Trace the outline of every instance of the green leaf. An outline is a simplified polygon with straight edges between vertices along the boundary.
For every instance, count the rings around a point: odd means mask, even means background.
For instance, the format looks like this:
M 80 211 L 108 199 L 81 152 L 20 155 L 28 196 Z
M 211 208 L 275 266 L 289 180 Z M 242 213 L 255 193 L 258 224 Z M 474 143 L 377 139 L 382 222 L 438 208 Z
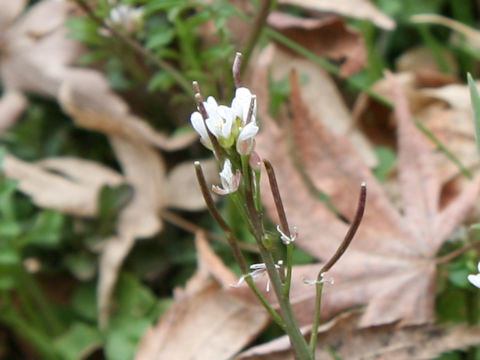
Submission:
M 64 263 L 73 275 L 78 279 L 84 281 L 89 280 L 93 278 L 96 272 L 97 264 L 96 259 L 93 255 L 83 252 L 78 253 L 70 254 L 64 257 Z
M 173 40 L 175 33 L 173 29 L 165 27 L 161 27 L 163 28 L 158 28 L 154 30 L 152 34 L 148 37 L 146 44 L 147 49 L 154 49 L 163 47 L 167 45 Z
M 128 203 L 132 199 L 133 195 L 133 189 L 130 185 L 126 184 L 122 184 L 117 186 L 106 185 L 101 188 L 99 199 L 99 217 L 101 221 L 110 221 L 114 219 L 119 213 Z
M 165 91 L 171 88 L 171 87 L 175 82 L 175 81 L 171 75 L 163 71 L 159 71 L 155 73 L 155 74 L 150 80 L 148 84 L 148 90 L 152 92 L 158 90 Z
M 64 334 L 54 342 L 54 346 L 61 355 L 64 360 L 74 360 L 83 359 L 90 355 L 97 349 L 101 347 L 103 343 L 103 339 L 101 333 L 96 328 L 80 323 L 76 323 Z
M 33 226 L 30 230 L 27 236 L 29 244 L 36 244 L 40 245 L 53 246 L 58 245 L 61 239 L 61 235 L 65 220 L 64 215 L 58 212 L 51 210 L 46 210 L 48 211 L 43 211 L 37 215 L 35 222 Z
M 480 156 L 480 95 L 477 87 L 471 75 L 468 72 L 467 76 L 470 93 L 474 123 L 477 146 L 477 151 Z
M 140 318 L 141 319 L 132 319 L 128 324 L 124 324 L 113 329 L 109 334 L 107 338 L 105 351 L 107 359 L 116 360 L 127 360 L 134 359 L 138 344 L 146 329 L 151 323 L 149 320 Z

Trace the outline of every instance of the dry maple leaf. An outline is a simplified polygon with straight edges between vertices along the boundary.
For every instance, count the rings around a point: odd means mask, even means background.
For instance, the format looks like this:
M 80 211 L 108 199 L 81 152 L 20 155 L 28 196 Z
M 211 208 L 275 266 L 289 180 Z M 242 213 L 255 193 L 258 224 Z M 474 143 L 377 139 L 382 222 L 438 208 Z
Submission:
M 393 30 L 395 27 L 395 23 L 393 19 L 381 11 L 368 0 L 338 0 L 334 1 L 328 0 L 280 0 L 279 3 L 282 4 L 294 5 L 317 11 L 328 12 L 350 17 L 372 21 L 374 24 L 387 30 Z
M 236 282 L 236 277 L 223 263 L 211 249 L 204 234 L 200 232 L 196 236 L 197 255 L 198 259 L 198 270 L 188 282 L 184 290 L 175 290 L 176 302 L 162 317 L 156 325 L 147 330 L 140 344 L 135 359 L 140 360 L 185 359 L 208 360 L 212 359 L 221 360 L 229 359 L 257 336 L 260 331 L 265 327 L 268 321 L 268 315 L 262 307 L 255 307 L 245 303 L 222 289 L 219 285 L 228 286 Z M 212 275 L 216 281 L 211 280 Z
M 417 359 L 433 359 L 445 352 L 464 348 L 478 344 L 480 340 L 480 328 L 476 327 L 457 326 L 452 328 L 428 325 L 413 326 L 400 329 L 392 325 L 386 325 L 363 329 L 357 329 L 357 323 L 361 315 L 360 310 L 341 314 L 330 321 L 319 327 L 319 339 L 316 351 L 316 358 L 321 359 L 331 358 L 331 354 L 328 350 L 333 351 L 340 359 L 359 360 L 379 359 L 390 360 Z M 282 337 L 268 343 L 256 346 L 246 351 L 235 359 L 239 360 L 293 360 L 295 356 L 291 353 L 288 338 Z
M 327 57 L 335 61 L 342 61 L 340 68 L 340 76 L 347 77 L 363 69 L 366 63 L 366 49 L 364 40 L 360 33 L 349 28 L 342 19 L 336 16 L 324 16 L 320 18 L 303 18 L 276 11 L 270 14 L 267 20 L 269 25 L 296 43 L 308 49 L 312 52 L 321 57 Z
M 364 218 L 354 241 L 344 256 L 327 275 L 335 279 L 335 286 L 325 286 L 322 301 L 323 317 L 328 318 L 343 310 L 358 306 L 367 306 L 359 326 L 369 326 L 397 322 L 403 325 L 422 324 L 433 320 L 435 291 L 436 254 L 449 235 L 464 219 L 477 201 L 478 180 L 469 184 L 447 207 L 439 208 L 439 195 L 441 190 L 428 141 L 412 122 L 404 95 L 393 77 L 389 80 L 395 94 L 398 150 L 398 171 L 404 212 L 399 212 L 389 200 L 379 184 L 346 138 L 331 133 L 310 113 L 300 97 L 300 87 L 296 75 L 291 76 L 291 123 L 282 129 L 271 119 L 262 103 L 263 109 L 259 107 L 264 123 L 262 132 L 257 140 L 258 152 L 275 166 L 279 184 L 290 223 L 298 227 L 300 235 L 295 244 L 321 260 L 326 260 L 333 254 L 347 230 L 348 225 L 330 211 L 325 204 L 317 200 L 311 192 L 312 186 L 326 193 L 334 207 L 347 219 L 351 219 L 354 211 L 354 198 L 361 182 L 366 181 L 369 191 Z M 292 297 L 297 314 L 303 324 L 311 323 L 314 305 L 314 289 L 302 284 L 302 278 L 315 279 L 320 265 L 295 267 Z M 260 69 L 256 79 L 261 84 L 255 91 L 264 102 L 266 73 L 264 69 Z M 275 219 L 275 209 L 272 198 L 265 195 L 264 202 L 271 216 Z M 306 185 L 305 179 L 309 179 L 310 185 Z

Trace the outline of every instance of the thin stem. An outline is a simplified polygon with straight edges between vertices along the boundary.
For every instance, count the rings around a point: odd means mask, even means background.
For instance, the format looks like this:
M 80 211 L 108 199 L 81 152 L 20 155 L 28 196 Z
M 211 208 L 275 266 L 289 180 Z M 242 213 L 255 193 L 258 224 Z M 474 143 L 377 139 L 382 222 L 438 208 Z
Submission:
M 233 254 L 241 269 L 244 275 L 248 273 L 248 268 L 245 262 L 245 260 L 238 246 L 238 243 L 235 238 L 233 232 L 230 227 L 220 214 L 217 209 L 214 202 L 207 185 L 200 163 L 197 160 L 194 164 L 197 178 L 200 188 L 208 209 L 213 217 L 220 227 L 225 233 L 227 237 L 227 240 L 232 249 Z
M 252 219 L 254 227 L 254 235 L 258 245 L 262 259 L 264 263 L 274 291 L 280 307 L 280 312 L 285 323 L 285 330 L 289 337 L 298 359 L 301 360 L 310 360 L 312 359 L 305 339 L 300 330 L 292 308 L 288 298 L 283 297 L 283 286 L 279 271 L 277 269 L 271 252 L 264 246 L 262 237 L 264 233 L 263 226 L 261 219 L 261 214 L 256 211 L 252 194 L 251 171 L 248 162 L 248 156 L 242 156 L 242 168 L 244 173 L 245 193 L 245 198 L 249 215 Z
M 260 9 L 259 9 L 252 25 L 252 27 L 247 39 L 245 48 L 243 52 L 243 60 L 241 68 L 242 73 L 246 70 L 249 60 L 257 42 L 265 26 L 267 18 L 272 7 L 272 0 L 262 0 L 261 2 Z
M 144 47 L 139 43 L 128 36 L 116 28 L 107 24 L 103 19 L 97 16 L 85 0 L 74 0 L 90 17 L 94 21 L 99 25 L 109 31 L 113 35 L 138 54 L 146 58 L 173 77 L 177 83 L 187 94 L 192 95 L 191 87 L 188 80 L 174 67 L 157 56 L 152 52 Z
M 451 252 L 450 253 L 443 256 L 437 258 L 435 262 L 438 264 L 448 263 L 457 257 L 465 253 L 466 252 L 478 247 L 480 247 L 480 240 L 471 243 L 464 247 Z
M 248 270 L 244 257 L 238 246 L 238 242 L 231 228 L 222 217 L 216 208 L 215 204 L 208 188 L 200 163 L 196 160 L 195 165 L 196 174 L 204 199 L 211 214 L 218 224 L 226 234 L 227 240 L 232 249 L 233 254 L 237 263 L 238 263 L 247 283 L 259 300 L 279 326 L 280 326 L 284 329 L 286 328 L 286 324 L 278 314 L 271 306 L 259 290 L 253 280 L 249 277 Z
M 323 277 L 326 272 L 330 270 L 332 266 L 336 263 L 345 252 L 350 244 L 361 222 L 365 210 L 367 190 L 366 189 L 366 184 L 363 182 L 361 186 L 359 199 L 356 214 L 344 239 L 334 254 L 326 264 L 321 269 L 317 276 L 316 287 L 316 295 L 314 316 L 314 320 L 310 342 L 310 349 L 312 356 L 314 356 L 318 337 L 318 328 L 320 320 L 321 308 L 321 300 L 324 280 Z
M 35 309 L 31 315 L 35 316 L 37 319 L 42 319 L 45 321 L 41 321 L 47 326 L 45 326 L 50 335 L 59 335 L 62 331 L 62 326 L 53 309 L 49 302 L 45 297 L 42 291 L 37 283 L 30 274 L 26 273 L 24 269 L 19 267 L 17 273 L 18 278 L 25 295 L 24 301 L 27 308 L 29 307 Z
M 264 160 L 264 165 L 266 169 L 272 194 L 276 208 L 279 219 L 281 231 L 285 234 L 290 238 L 292 236 L 290 231 L 288 222 L 279 189 L 274 170 L 271 164 L 268 160 Z M 291 284 L 293 261 L 293 248 L 294 244 L 292 243 L 287 244 L 286 269 L 287 270 L 283 292 L 283 297 L 288 300 L 289 297 Z
M 192 233 L 196 233 L 200 231 L 204 232 L 207 236 L 209 238 L 216 241 L 221 243 L 228 244 L 228 241 L 223 237 L 215 233 L 209 231 L 167 210 L 162 210 L 160 213 L 161 218 L 166 221 L 183 229 Z M 238 245 L 242 250 L 254 253 L 259 253 L 258 246 L 239 241 Z

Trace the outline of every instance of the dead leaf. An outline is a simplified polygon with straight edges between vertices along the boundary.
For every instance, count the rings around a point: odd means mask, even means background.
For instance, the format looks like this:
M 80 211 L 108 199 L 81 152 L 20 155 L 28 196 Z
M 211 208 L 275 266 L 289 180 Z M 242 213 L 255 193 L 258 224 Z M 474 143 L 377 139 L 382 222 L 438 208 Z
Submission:
M 165 195 L 169 207 L 195 211 L 196 210 L 200 210 L 205 208 L 205 202 L 196 179 L 195 172 L 193 165 L 193 161 L 186 161 L 173 168 L 168 174 L 165 186 L 166 186 Z M 206 178 L 207 184 L 213 184 L 218 182 L 218 169 L 216 161 L 213 159 L 209 159 L 201 161 L 203 171 Z
M 27 105 L 27 101 L 25 97 L 20 93 L 15 91 L 7 91 L 0 99 L 0 135 L 10 128 L 18 119 L 25 109 Z
M 311 106 L 311 110 L 326 127 L 335 134 L 340 134 L 348 136 L 366 163 L 370 166 L 375 166 L 377 162 L 376 156 L 369 142 L 357 128 L 339 90 L 330 76 L 323 68 L 305 59 L 293 56 L 275 45 L 268 45 L 258 57 L 258 67 L 269 67 L 269 74 L 273 81 L 280 81 L 288 77 L 291 71 L 295 69 L 299 74 L 307 77 L 307 82 L 301 87 L 302 97 Z M 265 86 L 270 80 L 257 71 L 253 74 L 252 83 L 264 85 L 258 86 L 255 90 L 259 99 L 268 99 L 268 93 Z M 261 100 L 258 105 L 264 107 L 261 113 L 266 114 L 268 101 Z
M 101 326 L 105 326 L 108 320 L 110 312 L 110 301 L 116 282 L 121 265 L 133 246 L 137 238 L 150 237 L 161 230 L 162 224 L 158 213 L 165 204 L 165 199 L 163 187 L 165 180 L 165 168 L 162 160 L 155 150 L 147 145 L 133 142 L 120 137 L 112 137 L 110 139 L 128 183 L 132 185 L 135 191 L 132 201 L 122 210 L 117 223 L 117 235 L 107 239 L 101 253 L 99 269 L 99 281 L 97 287 L 97 294 L 99 314 L 99 321 Z
M 269 15 L 267 20 L 269 25 L 296 43 L 301 45 L 317 55 L 321 57 L 327 57 L 338 62 L 343 62 L 340 68 L 340 76 L 347 77 L 363 69 L 366 63 L 366 48 L 363 38 L 360 33 L 349 28 L 341 18 L 334 16 L 325 16 L 321 18 L 303 18 L 276 11 Z
M 325 260 L 331 256 L 347 231 L 347 225 L 327 209 L 325 205 L 314 198 L 297 170 L 300 165 L 314 186 L 327 194 L 335 208 L 347 219 L 352 219 L 360 183 L 366 181 L 368 189 L 366 212 L 359 230 L 349 249 L 327 276 L 335 278 L 335 286 L 325 286 L 322 302 L 323 318 L 329 318 L 340 311 L 357 306 L 367 306 L 359 325 L 364 327 L 396 322 L 402 325 L 424 324 L 433 320 L 435 287 L 436 253 L 451 233 L 466 217 L 476 202 L 478 190 L 478 180 L 471 183 L 445 208 L 439 208 L 438 198 L 441 187 L 436 177 L 432 152 L 427 140 L 413 124 L 401 89 L 394 78 L 389 79 L 394 95 L 398 128 L 399 160 L 398 169 L 402 192 L 403 214 L 396 209 L 349 142 L 345 137 L 333 134 L 314 118 L 301 98 L 300 88 L 297 77 L 291 77 L 291 151 L 287 145 L 289 136 L 286 130 L 276 125 L 266 112 L 261 113 L 264 125 L 257 142 L 257 150 L 261 156 L 270 159 L 275 168 L 290 224 L 298 226 L 300 234 L 295 243 L 318 259 Z M 321 266 L 296 267 L 292 291 L 292 299 L 302 324 L 312 323 L 314 289 L 303 284 L 301 278 L 314 279 Z M 270 215 L 276 220 L 273 200 L 265 194 L 264 201 Z
M 55 97 L 62 78 L 69 70 L 69 66 L 75 62 L 83 51 L 83 46 L 68 36 L 68 31 L 64 24 L 66 20 L 76 9 L 75 3 L 66 1 L 46 0 L 37 3 L 31 7 L 14 22 L 10 19 L 11 25 L 0 33 L 0 39 L 2 43 L 2 57 L 0 61 L 0 72 L 5 89 L 30 91 L 42 95 Z M 10 15 L 19 14 L 20 6 Z M 6 3 L 10 1 L 2 0 Z
M 280 4 L 294 5 L 313 10 L 324 12 L 330 12 L 344 16 L 367 20 L 386 30 L 393 30 L 395 27 L 395 23 L 393 19 L 382 12 L 368 0 L 338 0 L 334 1 L 328 0 L 279 0 Z
M 71 215 L 92 217 L 97 215 L 98 192 L 103 185 L 118 185 L 126 181 L 122 176 L 107 168 L 86 160 L 67 158 L 54 158 L 42 163 L 28 163 L 7 154 L 3 161 L 3 173 L 7 178 L 18 180 L 18 189 L 31 197 L 31 201 L 38 206 L 55 210 Z M 54 169 L 57 173 L 49 172 L 49 168 Z
M 150 144 L 167 151 L 174 151 L 188 146 L 197 139 L 197 135 L 194 131 L 181 135 L 170 137 L 158 132 L 144 120 L 132 114 L 124 100 L 112 91 L 106 78 L 100 73 L 93 70 L 78 70 L 69 74 L 59 91 L 59 100 L 65 112 L 71 115 L 77 125 L 90 130 L 99 131 L 109 135 L 119 136 L 139 142 Z
M 1 0 L 0 3 L 2 10 L 0 14 L 0 33 L 3 33 L 15 20 L 21 13 L 25 8 L 28 0 L 16 0 L 18 1 Z
M 393 325 L 387 325 L 363 329 L 358 329 L 357 325 L 361 312 L 357 311 L 342 314 L 325 324 L 319 327 L 319 340 L 316 352 L 317 359 L 327 359 L 331 357 L 328 349 L 334 352 L 339 358 L 356 360 L 381 359 L 387 360 L 402 359 L 434 359 L 442 353 L 475 345 L 480 342 L 480 328 L 476 327 L 458 326 L 451 328 L 427 325 L 398 328 Z M 236 360 L 279 360 L 294 359 L 287 338 L 282 337 L 267 343 L 254 347 L 239 355 Z
M 156 325 L 147 330 L 140 344 L 135 359 L 140 360 L 169 359 L 187 360 L 191 359 L 202 360 L 219 359 L 229 359 L 251 341 L 265 326 L 268 321 L 268 316 L 263 308 L 249 305 L 222 290 L 210 280 L 210 274 L 223 283 L 235 282 L 235 278 L 208 246 L 208 243 L 202 233 L 198 233 L 196 237 L 196 243 L 198 247 L 198 256 L 199 268 L 197 272 L 188 283 L 184 291 L 175 293 L 181 295 L 176 302 L 162 317 Z

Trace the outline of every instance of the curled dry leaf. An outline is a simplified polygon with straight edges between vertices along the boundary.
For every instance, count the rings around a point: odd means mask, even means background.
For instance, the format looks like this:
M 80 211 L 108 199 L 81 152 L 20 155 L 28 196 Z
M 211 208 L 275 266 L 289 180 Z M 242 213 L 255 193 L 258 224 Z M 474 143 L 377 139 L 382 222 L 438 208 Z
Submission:
M 0 3 L 2 7 L 0 38 L 2 56 L 0 60 L 0 75 L 5 88 L 30 91 L 41 95 L 56 96 L 61 80 L 69 71 L 69 66 L 75 62 L 83 51 L 83 47 L 68 36 L 68 31 L 65 25 L 65 21 L 76 9 L 75 3 L 67 1 L 47 0 L 39 2 L 31 7 L 28 11 L 17 19 L 13 17 L 19 16 L 25 1 L 16 1 L 2 0 Z M 3 8 L 8 11 L 4 13 Z
M 267 20 L 269 25 L 298 44 L 303 46 L 319 56 L 326 57 L 338 62 L 344 62 L 341 66 L 340 75 L 346 77 L 351 75 L 363 69 L 366 63 L 366 48 L 363 38 L 359 32 L 349 28 L 341 18 L 334 16 L 325 16 L 321 18 L 303 18 L 276 11 L 270 14 Z
M 334 1 L 328 0 L 279 0 L 280 4 L 296 5 L 307 9 L 325 12 L 329 12 L 349 17 L 360 19 L 368 20 L 378 26 L 387 30 L 393 30 L 395 27 L 395 23 L 393 19 L 381 11 L 368 0 L 338 0 Z
M 268 314 L 260 307 L 253 307 L 243 302 L 232 295 L 222 290 L 216 283 L 211 281 L 210 274 L 222 284 L 228 284 L 235 281 L 235 277 L 210 248 L 206 239 L 202 233 L 198 233 L 196 237 L 196 243 L 198 251 L 198 271 L 188 283 L 184 291 L 175 293 L 181 295 L 176 302 L 162 317 L 156 325 L 147 330 L 141 342 L 136 355 L 136 360 L 177 359 L 219 359 L 229 359 L 251 341 L 265 326 L 268 321 Z
M 434 359 L 442 353 L 475 345 L 480 341 L 480 328 L 474 327 L 458 326 L 451 328 L 427 325 L 409 327 L 400 329 L 392 325 L 387 325 L 363 329 L 358 329 L 357 324 L 362 312 L 357 311 L 341 314 L 329 322 L 319 327 L 319 339 L 316 354 L 317 359 L 326 359 L 330 357 L 329 349 L 342 359 L 362 360 L 377 359 L 399 360 L 406 359 Z M 294 360 L 287 337 L 282 337 L 266 344 L 260 345 L 246 351 L 235 359 L 239 360 Z
M 329 259 L 346 233 L 348 225 L 342 221 L 311 193 L 312 186 L 326 193 L 334 207 L 347 219 L 351 220 L 355 209 L 355 196 L 362 181 L 366 181 L 369 194 L 362 224 L 349 249 L 327 276 L 335 278 L 335 286 L 325 286 L 322 301 L 323 318 L 328 318 L 341 311 L 358 306 L 367 306 L 359 324 L 364 327 L 396 322 L 402 325 L 424 324 L 433 320 L 435 291 L 436 253 L 451 233 L 466 217 L 476 203 L 478 191 L 478 179 L 464 187 L 458 196 L 442 209 L 439 204 L 440 184 L 434 166 L 431 147 L 425 137 L 413 124 L 405 97 L 396 80 L 391 76 L 389 80 L 394 93 L 398 126 L 397 135 L 399 158 L 398 169 L 403 207 L 403 213 L 399 212 L 386 196 L 383 190 L 347 139 L 339 135 L 334 135 L 312 116 L 302 99 L 297 76 L 291 75 L 291 117 L 288 131 L 276 124 L 267 113 L 263 113 L 264 126 L 256 144 L 260 156 L 270 159 L 275 167 L 279 184 L 290 223 L 298 227 L 300 235 L 295 244 L 321 260 Z M 314 279 L 321 266 L 312 265 L 297 267 L 294 272 L 292 295 L 296 312 L 304 325 L 312 322 L 315 289 L 302 284 L 302 278 Z M 275 219 L 275 209 L 272 197 L 265 195 L 264 202 L 271 216 Z
M 110 301 L 116 282 L 121 265 L 133 246 L 137 238 L 148 237 L 152 236 L 161 230 L 162 224 L 158 214 L 160 210 L 165 204 L 165 198 L 163 194 L 163 188 L 165 181 L 165 168 L 162 160 L 155 150 L 147 145 L 135 142 L 119 137 L 111 136 L 110 140 L 119 161 L 128 183 L 134 187 L 134 196 L 131 202 L 122 210 L 117 223 L 117 235 L 106 240 L 100 257 L 98 291 L 99 321 L 102 327 L 106 325 L 110 312 Z
M 132 114 L 123 99 L 112 91 L 107 80 L 101 73 L 91 70 L 77 70 L 70 73 L 66 81 L 62 84 L 59 94 L 59 100 L 65 112 L 71 115 L 77 125 L 90 130 L 99 131 L 109 135 L 121 136 L 130 140 L 153 145 L 167 151 L 177 150 L 187 146 L 197 139 L 197 135 L 193 131 L 182 135 L 170 137 L 158 132 L 144 120 Z
M 33 203 L 41 207 L 52 209 L 71 215 L 93 217 L 97 212 L 97 197 L 101 187 L 106 184 L 113 185 L 118 185 L 126 181 L 122 176 L 107 168 L 92 162 L 85 160 L 70 158 L 54 158 L 42 163 L 27 163 L 10 155 L 6 155 L 3 162 L 3 173 L 7 178 L 18 180 L 18 189 L 30 197 Z M 48 170 L 53 169 L 56 173 Z
M 0 135 L 10 128 L 17 120 L 23 112 L 27 105 L 27 101 L 25 97 L 19 92 L 15 91 L 7 91 L 0 99 Z

